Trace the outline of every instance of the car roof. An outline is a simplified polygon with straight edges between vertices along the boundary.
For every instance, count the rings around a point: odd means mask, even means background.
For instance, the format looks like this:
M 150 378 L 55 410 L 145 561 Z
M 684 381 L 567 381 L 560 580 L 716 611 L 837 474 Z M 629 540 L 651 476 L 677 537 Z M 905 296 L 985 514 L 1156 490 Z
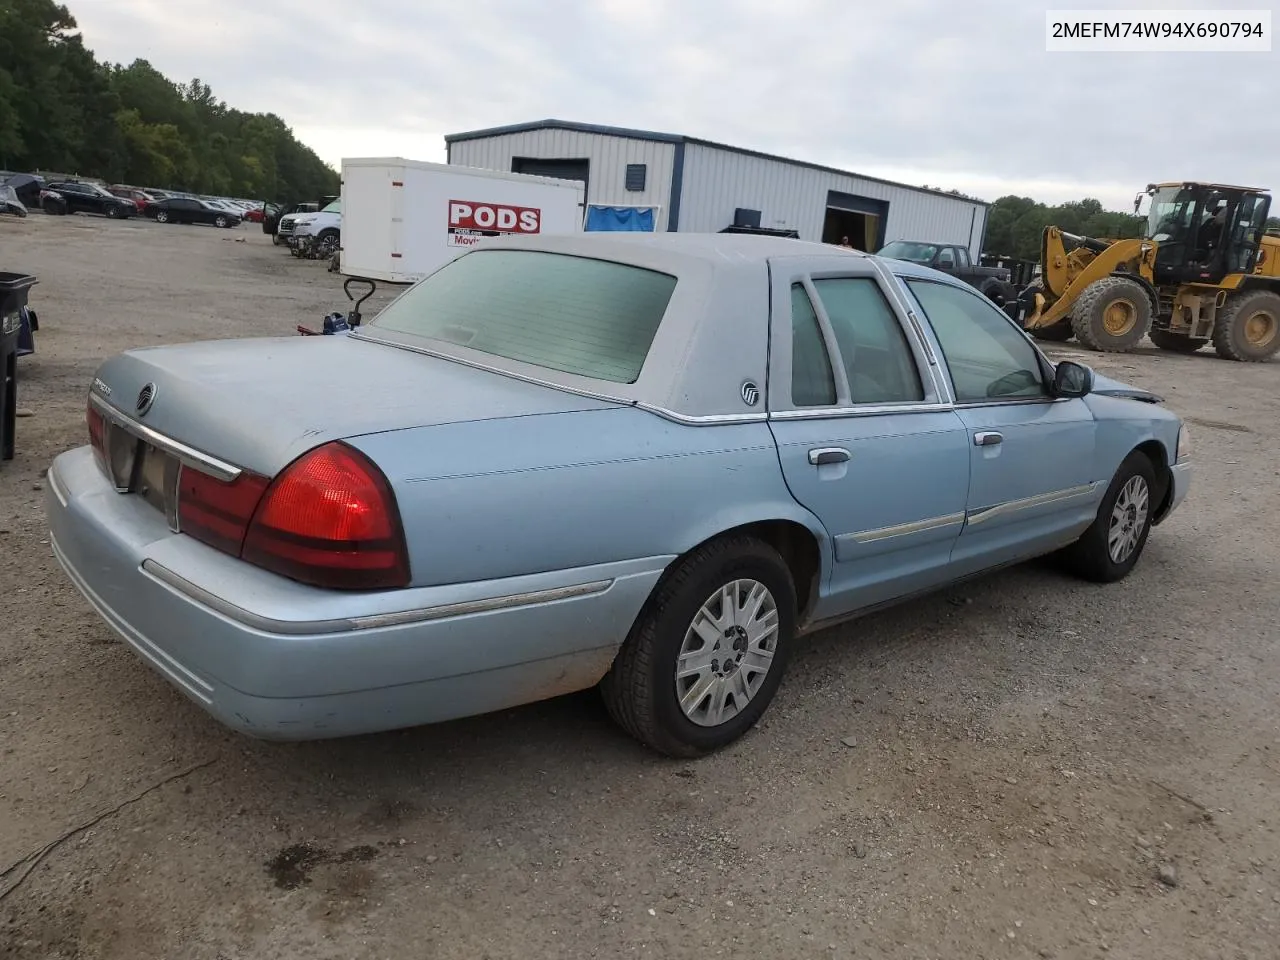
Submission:
M 587 232 L 571 234 L 547 234 L 490 238 L 483 244 L 490 249 L 524 249 L 573 254 L 629 257 L 633 253 L 642 255 L 647 252 L 657 255 L 711 262 L 737 261 L 763 263 L 780 257 L 827 256 L 870 256 L 863 252 L 821 243 L 781 237 L 744 234 L 697 233 Z
M 381 327 L 376 318 L 352 335 L 428 352 L 603 399 L 637 405 L 688 422 L 718 423 L 760 418 L 764 414 L 748 396 L 766 382 L 771 304 L 771 277 L 841 275 L 879 276 L 887 281 L 889 273 L 931 279 L 972 290 L 945 273 L 823 243 L 767 236 L 736 234 L 589 232 L 488 238 L 459 254 L 458 259 L 499 251 L 531 251 L 609 261 L 668 274 L 678 281 L 636 382 L 622 384 L 569 374 Z

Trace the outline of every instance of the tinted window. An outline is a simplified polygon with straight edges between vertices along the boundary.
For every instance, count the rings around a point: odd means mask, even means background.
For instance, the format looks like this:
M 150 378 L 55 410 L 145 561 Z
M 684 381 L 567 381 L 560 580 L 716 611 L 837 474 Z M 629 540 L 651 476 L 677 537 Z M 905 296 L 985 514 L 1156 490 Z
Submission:
M 1026 338 L 1005 315 L 976 294 L 941 283 L 907 280 L 908 286 L 919 302 L 938 340 L 950 372 L 957 400 L 963 402 L 1047 396 L 1036 352 Z
M 937 259 L 937 266 L 940 268 L 954 268 L 955 264 L 954 253 L 950 248 L 944 248 L 940 253 Z
M 877 284 L 870 277 L 815 280 L 814 285 L 830 322 L 849 384 L 852 402 L 856 404 L 923 401 L 924 394 L 915 363 L 901 327 Z
M 792 367 L 791 388 L 793 405 L 799 407 L 834 405 L 836 401 L 836 390 L 832 366 L 816 313 L 803 285 L 796 282 L 791 288 L 792 314 Z
M 576 375 L 621 383 L 633 383 L 638 377 L 676 285 L 675 277 L 647 269 L 580 257 L 531 251 L 478 251 L 460 257 L 415 286 L 390 305 L 369 325 L 458 345 L 489 354 Z

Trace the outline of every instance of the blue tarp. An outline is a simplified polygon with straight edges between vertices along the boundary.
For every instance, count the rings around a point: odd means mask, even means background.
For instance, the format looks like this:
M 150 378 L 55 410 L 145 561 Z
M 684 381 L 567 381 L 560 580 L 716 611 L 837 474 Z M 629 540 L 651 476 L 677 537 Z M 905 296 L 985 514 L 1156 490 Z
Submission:
M 588 206 L 585 231 L 594 231 L 654 232 L 654 208 L 620 207 Z

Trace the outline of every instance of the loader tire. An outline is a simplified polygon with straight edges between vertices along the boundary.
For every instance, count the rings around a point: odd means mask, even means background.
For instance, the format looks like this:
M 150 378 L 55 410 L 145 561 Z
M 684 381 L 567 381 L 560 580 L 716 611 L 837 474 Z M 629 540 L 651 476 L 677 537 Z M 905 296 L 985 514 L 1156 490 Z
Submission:
M 1232 297 L 1217 318 L 1211 339 L 1217 354 L 1224 359 L 1242 362 L 1257 362 L 1267 360 L 1280 349 L 1280 294 L 1265 290 L 1256 290 Z
M 1064 319 L 1046 327 L 1029 329 L 1027 332 L 1035 339 L 1047 342 L 1064 342 L 1071 339 L 1074 333 L 1070 320 Z
M 1146 290 L 1140 283 L 1124 277 L 1108 276 L 1092 283 L 1080 296 L 1071 312 L 1071 325 L 1077 340 L 1083 345 L 1097 352 L 1122 353 L 1132 350 L 1150 331 L 1153 317 L 1152 305 Z
M 1151 329 L 1148 335 L 1154 345 L 1160 349 L 1171 352 L 1187 354 L 1194 353 L 1210 341 L 1205 338 L 1195 338 L 1161 329 Z

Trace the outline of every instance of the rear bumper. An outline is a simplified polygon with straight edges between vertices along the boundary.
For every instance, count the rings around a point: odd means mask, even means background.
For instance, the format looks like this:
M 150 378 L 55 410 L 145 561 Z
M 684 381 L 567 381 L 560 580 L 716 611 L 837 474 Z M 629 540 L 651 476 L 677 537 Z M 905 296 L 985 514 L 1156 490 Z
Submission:
M 158 513 L 137 498 L 116 494 L 85 447 L 60 455 L 50 469 L 46 497 L 53 553 L 97 613 L 143 660 L 225 725 L 258 738 L 284 740 L 322 739 L 412 726 L 489 712 L 591 687 L 603 676 L 669 558 L 656 558 L 510 579 L 349 596 L 303 586 L 229 558 L 187 537 L 171 533 Z

